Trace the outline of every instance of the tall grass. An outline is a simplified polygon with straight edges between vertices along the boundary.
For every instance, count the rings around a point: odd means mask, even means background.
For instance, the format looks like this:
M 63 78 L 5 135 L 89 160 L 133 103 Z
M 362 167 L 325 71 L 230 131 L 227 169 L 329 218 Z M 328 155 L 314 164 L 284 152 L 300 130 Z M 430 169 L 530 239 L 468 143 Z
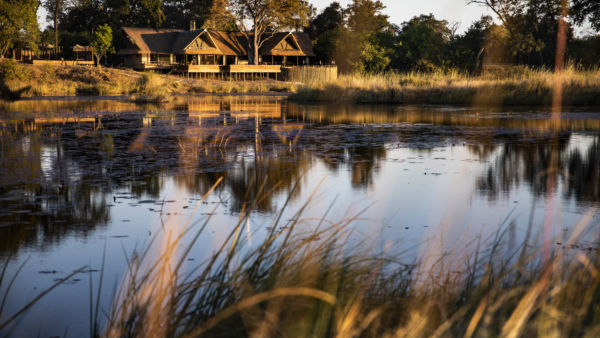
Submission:
M 25 96 L 62 96 L 89 95 L 100 96 L 123 95 L 132 95 L 131 100 L 139 102 L 160 102 L 165 101 L 173 94 L 205 93 L 254 93 L 277 92 L 290 92 L 295 91 L 296 87 L 293 83 L 270 80 L 242 82 L 231 81 L 186 79 L 180 77 L 148 72 L 141 73 L 130 70 L 101 67 L 40 65 L 21 64 L 11 60 L 0 61 L 0 76 L 11 89 L 15 90 L 26 87 L 31 87 Z
M 369 247 L 348 244 L 352 234 L 349 227 L 361 213 L 339 222 L 327 222 L 325 217 L 309 228 L 302 217 L 303 207 L 288 221 L 282 221 L 279 213 L 262 243 L 255 247 L 246 247 L 243 235 L 252 205 L 242 211 L 238 223 L 212 256 L 200 264 L 183 271 L 187 256 L 210 220 L 193 229 L 185 225 L 181 233 L 168 233 L 168 245 L 161 245 L 161 256 L 155 260 L 147 260 L 147 252 L 134 254 L 103 334 L 109 336 L 144 336 L 271 337 L 393 337 L 498 336 L 517 337 L 522 335 L 575 336 L 597 336 L 600 332 L 600 262 L 596 248 L 582 246 L 578 251 L 570 250 L 581 245 L 579 236 L 590 227 L 594 213 L 586 215 L 549 261 L 540 264 L 540 254 L 532 243 L 526 242 L 517 247 L 508 245 L 504 237 L 507 226 L 506 221 L 491 242 L 479 242 L 474 253 L 459 261 L 449 254 L 433 261 L 402 262 L 394 253 L 393 247 L 375 255 Z M 184 237 L 193 233 L 191 244 L 176 253 Z M 263 184 L 258 200 L 269 193 Z M 478 248 L 488 243 L 486 250 Z
M 562 74 L 556 74 L 549 70 L 536 70 L 524 67 L 513 67 L 485 73 L 479 76 L 474 76 L 456 71 L 450 71 L 427 73 L 412 72 L 404 73 L 390 73 L 375 75 L 356 74 L 340 76 L 336 81 L 311 82 L 300 88 L 292 99 L 300 101 L 379 103 L 408 103 L 482 105 L 551 105 L 553 89 L 557 79 L 563 84 L 563 101 L 565 105 L 600 105 L 600 98 L 597 94 L 600 90 L 600 69 L 580 69 L 570 65 Z
M 243 208 L 237 224 L 209 258 L 195 266 L 188 262 L 188 256 L 206 230 L 211 218 L 194 225 L 189 219 L 178 228 L 166 222 L 162 236 L 156 236 L 146 250 L 129 255 L 127 270 L 103 325 L 99 324 L 98 305 L 101 289 L 97 291 L 96 307 L 90 306 L 90 334 L 112 337 L 198 337 L 413 337 L 566 336 L 597 337 L 600 333 L 600 261 L 597 247 L 587 243 L 597 243 L 598 237 L 584 241 L 580 237 L 594 226 L 595 208 L 585 215 L 567 238 L 562 239 L 551 258 L 543 261 L 535 245 L 527 239 L 517 247 L 504 237 L 511 225 L 508 216 L 492 239 L 475 243 L 474 253 L 460 256 L 450 252 L 440 258 L 402 262 L 393 245 L 375 254 L 372 248 L 350 242 L 350 227 L 360 216 L 361 212 L 338 222 L 326 221 L 327 213 L 319 220 L 309 220 L 302 217 L 307 204 L 302 207 L 288 220 L 283 220 L 283 211 L 277 214 L 263 241 L 254 247 L 247 246 L 244 235 L 250 213 L 271 190 L 263 182 L 256 200 Z M 159 255 L 151 257 L 155 248 Z

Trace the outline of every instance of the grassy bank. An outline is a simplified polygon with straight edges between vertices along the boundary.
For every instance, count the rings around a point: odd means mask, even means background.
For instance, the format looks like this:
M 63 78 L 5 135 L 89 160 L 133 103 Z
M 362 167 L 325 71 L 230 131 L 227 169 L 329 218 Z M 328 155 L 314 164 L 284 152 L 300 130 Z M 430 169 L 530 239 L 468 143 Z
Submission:
M 328 102 L 431 104 L 485 105 L 496 105 L 500 106 L 515 105 L 550 106 L 553 101 L 554 90 L 558 84 L 562 86 L 562 104 L 573 106 L 600 106 L 600 69 L 592 70 L 580 70 L 570 67 L 560 76 L 546 70 L 536 70 L 520 67 L 514 67 L 507 69 L 485 73 L 479 76 L 472 76 L 458 72 L 418 73 L 390 73 L 382 75 L 341 75 L 337 80 L 321 83 L 309 83 L 301 87 L 291 99 L 299 101 Z
M 293 84 L 276 81 L 236 81 L 202 80 L 187 79 L 182 77 L 152 73 L 144 73 L 131 70 L 102 67 L 82 66 L 66 66 L 20 64 L 10 60 L 1 60 L 0 65 L 0 75 L 11 89 L 15 90 L 29 86 L 29 90 L 25 92 L 25 96 L 64 96 L 87 95 L 105 96 L 124 95 L 134 95 L 133 99 L 143 101 L 161 101 L 171 95 L 201 93 L 251 93 L 288 92 L 296 90 Z

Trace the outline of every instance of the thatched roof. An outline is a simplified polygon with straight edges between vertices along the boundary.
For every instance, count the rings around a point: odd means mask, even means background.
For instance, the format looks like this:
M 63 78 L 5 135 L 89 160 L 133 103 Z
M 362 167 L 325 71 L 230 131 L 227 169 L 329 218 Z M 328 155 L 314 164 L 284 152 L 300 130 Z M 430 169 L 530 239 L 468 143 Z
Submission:
M 91 52 L 92 49 L 91 46 L 82 46 L 78 44 L 77 44 L 72 47 L 73 52 Z
M 243 33 L 237 32 L 230 32 L 201 30 L 187 31 L 175 29 L 156 29 L 123 27 L 123 30 L 131 43 L 126 47 L 119 50 L 118 55 L 124 55 L 154 53 L 165 54 L 204 54 L 227 55 L 236 55 L 240 56 L 247 55 L 247 40 Z M 274 33 L 271 37 L 269 33 L 259 52 L 262 55 L 301 56 L 314 56 L 310 37 L 304 33 Z M 206 43 L 202 49 L 195 47 L 193 42 L 197 39 L 202 39 Z M 288 48 L 278 48 L 282 42 Z
M 293 32 L 295 33 L 282 32 L 280 33 L 274 33 L 271 37 L 267 37 L 259 52 L 262 55 L 289 56 L 313 56 L 315 55 L 312 48 L 312 44 L 309 36 L 305 33 Z M 287 48 L 280 48 L 282 44 Z
M 182 30 L 176 29 L 158 29 L 142 28 L 122 27 L 123 31 L 125 32 L 126 36 L 135 47 L 133 48 L 121 49 L 118 54 L 124 55 L 129 54 L 158 53 L 171 54 L 174 41 L 175 41 Z
M 224 55 L 247 55 L 247 41 L 244 35 L 238 32 L 211 31 L 210 32 L 218 46 Z

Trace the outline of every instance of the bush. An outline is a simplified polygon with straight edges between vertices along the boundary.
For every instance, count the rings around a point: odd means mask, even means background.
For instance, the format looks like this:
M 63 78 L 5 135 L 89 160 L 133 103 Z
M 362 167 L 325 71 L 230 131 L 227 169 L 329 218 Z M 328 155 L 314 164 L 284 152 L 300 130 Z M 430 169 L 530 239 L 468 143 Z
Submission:
M 12 80 L 16 80 L 23 81 L 29 78 L 31 75 L 30 71 L 16 61 L 11 59 L 7 59 L 0 61 L 0 78 L 5 81 Z

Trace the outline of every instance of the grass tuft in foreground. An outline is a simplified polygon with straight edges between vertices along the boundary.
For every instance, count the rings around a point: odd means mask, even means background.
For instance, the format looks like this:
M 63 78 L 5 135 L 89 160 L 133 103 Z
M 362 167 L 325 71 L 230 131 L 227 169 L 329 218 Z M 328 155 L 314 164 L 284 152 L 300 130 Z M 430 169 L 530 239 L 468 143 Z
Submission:
M 183 269 L 187 254 L 208 223 L 199 225 L 191 242 L 183 251 L 175 253 L 185 233 L 191 233 L 187 225 L 181 234 L 169 233 L 167 237 L 175 240 L 161 244 L 161 257 L 156 260 L 147 260 L 147 252 L 132 255 L 127 277 L 119 292 L 104 333 L 109 336 L 146 336 L 151 333 L 156 336 L 259 337 L 279 336 L 320 337 L 390 337 L 501 336 L 516 337 L 521 335 L 576 336 L 598 336 L 600 332 L 600 258 L 596 248 L 569 249 L 579 246 L 579 235 L 589 226 L 594 214 L 587 215 L 568 240 L 552 256 L 545 257 L 529 243 L 513 247 L 504 238 L 506 223 L 485 249 L 474 248 L 473 253 L 462 256 L 449 254 L 431 261 L 431 256 L 410 264 L 402 263 L 392 247 L 380 254 L 360 245 L 349 246 L 351 234 L 349 228 L 359 215 L 337 223 L 316 220 L 316 224 L 301 218 L 303 207 L 290 221 L 279 223 L 279 216 L 264 241 L 257 246 L 247 247 L 243 240 L 250 206 L 241 213 L 239 222 L 210 258 L 194 268 Z
M 201 224 L 164 224 L 164 230 L 143 252 L 135 252 L 128 257 L 128 267 L 111 309 L 99 315 L 100 284 L 95 309 L 90 315 L 91 335 L 130 337 L 246 337 L 292 336 L 297 337 L 409 337 L 569 336 L 596 337 L 600 334 L 600 259 L 598 248 L 586 243 L 598 243 L 598 237 L 581 239 L 581 235 L 594 229 L 595 209 L 590 211 L 554 251 L 540 251 L 527 239 L 519 246 L 504 237 L 514 225 L 506 220 L 492 239 L 461 246 L 474 249 L 463 253 L 452 252 L 436 258 L 429 256 L 408 263 L 402 262 L 393 245 L 377 254 L 370 248 L 348 240 L 354 235 L 349 229 L 361 213 L 339 222 L 303 219 L 304 205 L 290 220 L 282 221 L 282 213 L 277 214 L 265 238 L 258 244 L 251 246 L 246 242 L 248 216 L 260 200 L 271 193 L 262 183 L 255 201 L 243 208 L 239 220 L 225 240 L 216 244 L 213 254 L 197 265 L 188 261 L 188 256 L 211 220 L 207 219 Z M 19 314 L 4 316 L 0 305 L 0 317 L 13 321 Z M 0 321 L 0 330 L 8 323 Z

